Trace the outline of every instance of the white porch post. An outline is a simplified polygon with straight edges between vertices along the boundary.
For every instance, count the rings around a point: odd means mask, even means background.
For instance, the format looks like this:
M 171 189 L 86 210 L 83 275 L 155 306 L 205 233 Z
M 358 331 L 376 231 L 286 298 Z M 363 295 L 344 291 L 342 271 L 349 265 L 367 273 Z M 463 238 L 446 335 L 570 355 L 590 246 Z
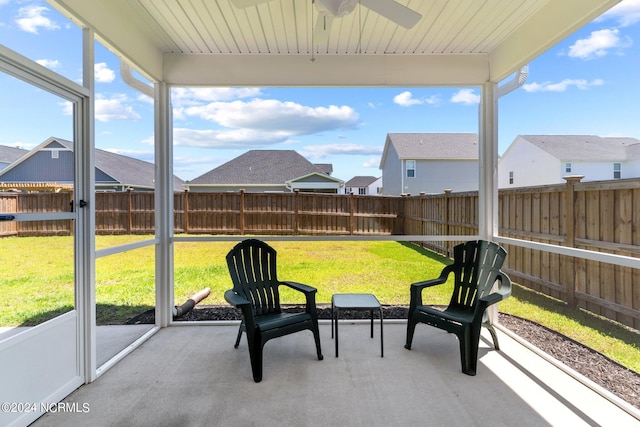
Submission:
M 479 213 L 479 235 L 481 239 L 492 240 L 498 233 L 498 110 L 497 83 L 487 82 L 482 87 L 482 95 L 479 110 L 479 199 L 478 203 Z
M 154 84 L 155 126 L 155 231 L 156 245 L 155 260 L 156 282 L 156 325 L 163 327 L 168 326 L 172 318 L 173 299 L 173 230 L 174 226 L 173 215 L 173 205 L 172 128 L 172 119 L 170 99 L 170 88 L 164 81 Z

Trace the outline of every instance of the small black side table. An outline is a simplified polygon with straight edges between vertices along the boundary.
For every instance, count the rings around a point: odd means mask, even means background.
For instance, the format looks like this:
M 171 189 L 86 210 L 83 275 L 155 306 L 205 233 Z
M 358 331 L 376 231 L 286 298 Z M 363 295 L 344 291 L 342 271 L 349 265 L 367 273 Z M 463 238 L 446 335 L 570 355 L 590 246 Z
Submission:
M 334 337 L 334 325 L 335 327 L 335 357 L 338 357 L 338 321 L 340 309 L 359 310 L 369 310 L 371 314 L 371 338 L 373 338 L 374 318 L 373 313 L 374 309 L 379 311 L 380 319 L 381 345 L 381 357 L 384 357 L 383 336 L 383 315 L 382 308 L 377 298 L 372 294 L 334 294 L 332 297 L 331 314 L 332 338 Z

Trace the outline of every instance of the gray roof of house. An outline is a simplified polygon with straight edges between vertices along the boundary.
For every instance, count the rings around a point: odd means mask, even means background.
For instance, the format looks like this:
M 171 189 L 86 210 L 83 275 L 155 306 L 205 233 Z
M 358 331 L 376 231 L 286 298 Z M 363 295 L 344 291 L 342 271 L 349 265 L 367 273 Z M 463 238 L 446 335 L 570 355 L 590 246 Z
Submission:
M 238 184 L 269 184 L 282 185 L 289 180 L 314 173 L 327 175 L 324 170 L 310 162 L 294 150 L 251 150 L 192 180 L 189 184 L 233 185 Z
M 17 160 L 21 157 L 28 153 L 28 150 L 2 145 L 0 145 L 0 163 L 5 163 L 10 164 Z
M 142 187 L 155 188 L 155 166 L 151 163 L 137 159 L 99 149 L 95 149 L 95 167 L 116 180 L 121 184 Z M 183 189 L 183 181 L 174 175 L 173 185 L 174 190 L 178 191 Z M 70 150 L 73 150 L 73 143 L 66 140 L 56 138 L 51 141 L 56 141 Z
M 379 178 L 377 178 L 373 176 L 356 176 L 351 179 L 345 183 L 345 187 L 366 187 L 370 185 L 378 179 Z
M 320 169 L 325 173 L 330 176 L 333 172 L 333 165 L 329 163 L 328 164 L 322 163 L 313 164 Z
M 526 140 L 532 144 L 542 149 L 560 160 L 583 161 L 619 161 L 636 159 L 640 159 L 640 140 L 634 138 L 624 137 L 602 137 L 591 135 L 521 135 L 520 137 Z
M 474 133 L 389 133 L 386 141 L 394 147 L 400 159 L 423 159 L 427 160 L 432 159 L 478 159 L 479 155 L 478 140 L 478 135 Z

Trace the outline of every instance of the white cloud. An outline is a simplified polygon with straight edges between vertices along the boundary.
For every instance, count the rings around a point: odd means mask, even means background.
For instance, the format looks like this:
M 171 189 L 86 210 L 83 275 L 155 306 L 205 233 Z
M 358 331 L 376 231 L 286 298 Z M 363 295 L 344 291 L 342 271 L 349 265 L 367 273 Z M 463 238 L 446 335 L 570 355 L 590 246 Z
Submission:
M 103 83 L 110 83 L 114 81 L 116 76 L 114 71 L 108 68 L 107 64 L 104 62 L 96 63 L 94 67 L 94 74 L 96 82 Z
M 381 154 L 383 149 L 382 147 L 356 144 L 328 144 L 324 145 L 318 145 L 306 146 L 300 151 L 303 156 L 312 159 L 316 159 L 326 157 L 332 155 L 364 155 Z
M 63 112 L 64 115 L 71 116 L 73 113 L 73 106 L 72 102 L 68 101 L 63 101 L 58 103 L 62 108 Z
M 15 22 L 16 22 L 20 29 L 29 33 L 38 34 L 39 29 L 52 30 L 60 29 L 60 26 L 45 16 L 44 15 L 50 10 L 43 6 L 27 6 L 19 9 L 18 12 L 18 17 Z
M 393 102 L 401 106 L 405 107 L 409 107 L 415 105 L 426 104 L 433 105 L 438 103 L 439 99 L 437 95 L 433 95 L 427 98 L 418 99 L 413 97 L 412 93 L 408 91 L 404 91 L 393 98 Z
M 288 135 L 307 135 L 330 130 L 352 128 L 357 124 L 359 116 L 351 107 L 346 106 L 310 107 L 287 101 L 255 99 L 250 101 L 215 102 L 202 106 L 186 108 L 183 113 L 190 116 L 195 116 L 211 121 L 228 128 L 246 129 L 268 133 Z
M 363 163 L 362 166 L 362 167 L 367 168 L 379 168 L 381 159 L 380 157 L 373 157 Z
M 560 82 L 555 83 L 551 82 L 536 83 L 536 82 L 523 85 L 523 89 L 528 92 L 564 92 L 571 87 L 574 87 L 580 90 L 586 90 L 596 86 L 600 86 L 604 84 L 603 80 L 599 79 L 596 79 L 589 81 L 582 79 L 565 79 Z
M 43 66 L 53 70 L 59 68 L 61 65 L 60 61 L 56 60 L 44 59 L 40 59 L 35 61 L 37 63 Z
M 172 99 L 172 104 L 178 108 L 189 106 L 201 105 L 204 103 L 226 101 L 261 96 L 261 88 L 217 88 L 174 88 L 171 93 Z
M 184 128 L 174 128 L 173 135 L 174 145 L 179 146 L 205 148 L 253 148 L 271 145 L 285 142 L 289 136 L 285 134 L 267 133 L 253 130 L 243 129 L 221 130 L 200 130 Z
M 408 91 L 404 91 L 393 98 L 393 102 L 401 106 L 406 107 L 422 104 L 423 101 L 413 98 L 412 93 Z
M 132 109 L 134 108 L 128 105 L 127 106 L 128 98 L 124 95 L 115 95 L 110 98 L 107 98 L 102 95 L 97 95 L 96 97 L 94 110 L 95 110 L 95 119 L 102 122 L 107 122 L 115 120 L 138 120 L 142 117 Z
M 602 29 L 604 30 L 593 31 L 588 38 L 576 40 L 578 41 L 569 48 L 569 57 L 583 59 L 587 60 L 604 56 L 612 49 L 617 49 L 627 47 L 630 45 L 630 41 L 622 41 L 619 36 L 619 29 Z
M 480 101 L 480 96 L 474 93 L 473 89 L 462 89 L 457 92 L 451 97 L 450 101 L 454 103 L 459 103 L 471 105 L 472 104 L 478 104 Z
M 601 16 L 598 21 L 609 19 L 615 19 L 620 27 L 627 27 L 636 23 L 640 22 L 640 0 L 624 0 L 619 3 Z

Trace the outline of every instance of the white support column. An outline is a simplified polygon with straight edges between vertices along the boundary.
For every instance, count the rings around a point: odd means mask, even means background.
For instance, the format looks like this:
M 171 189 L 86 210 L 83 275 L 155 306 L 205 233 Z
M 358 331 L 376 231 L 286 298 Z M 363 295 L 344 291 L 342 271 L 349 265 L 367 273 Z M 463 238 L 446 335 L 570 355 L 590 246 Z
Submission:
M 74 153 L 77 173 L 74 191 L 74 208 L 77 213 L 77 217 L 75 234 L 77 239 L 75 243 L 76 280 L 80 285 L 76 295 L 76 304 L 79 319 L 79 329 L 78 334 L 83 351 L 81 360 L 85 383 L 89 383 L 96 379 L 97 362 L 96 331 L 95 242 L 95 172 L 94 107 L 95 89 L 94 80 L 94 31 L 88 28 L 83 28 L 83 86 L 89 90 L 89 95 L 78 104 L 74 120 Z M 84 207 L 80 206 L 81 200 L 86 203 Z
M 155 256 L 156 286 L 156 325 L 163 327 L 167 326 L 171 323 L 174 297 L 173 238 L 174 225 L 173 216 L 173 173 L 172 160 L 173 156 L 172 125 L 172 118 L 169 86 L 163 82 L 154 84 L 155 92 L 154 100 L 155 110 L 155 236 L 157 241 Z
M 479 110 L 479 207 L 479 236 L 483 239 L 492 240 L 498 233 L 498 112 L 497 83 L 487 82 L 482 87 L 482 97 Z

